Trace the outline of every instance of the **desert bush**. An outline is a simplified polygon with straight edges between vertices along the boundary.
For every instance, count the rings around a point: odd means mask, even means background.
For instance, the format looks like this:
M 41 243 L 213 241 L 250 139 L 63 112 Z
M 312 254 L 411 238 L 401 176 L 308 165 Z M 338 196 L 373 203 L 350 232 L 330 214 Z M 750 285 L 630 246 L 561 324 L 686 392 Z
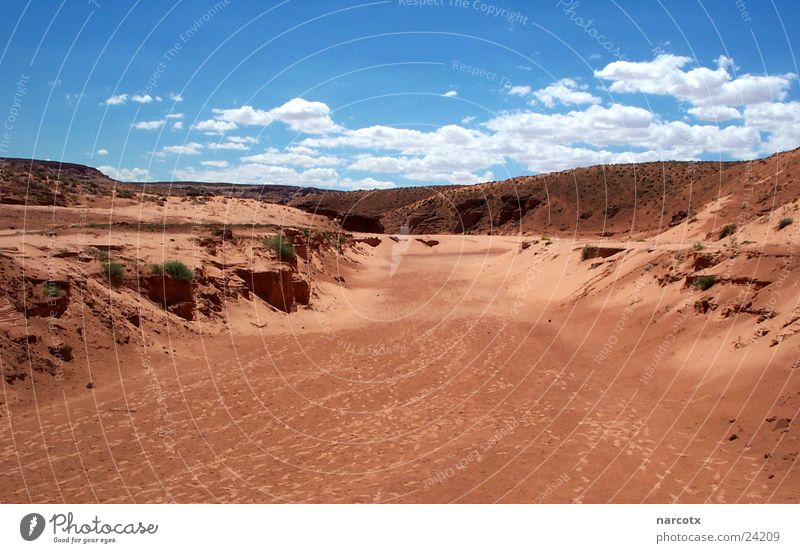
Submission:
M 705 247 L 703 243 L 698 241 L 699 242 L 695 242 L 694 246 L 693 246 L 696 251 L 700 251 L 704 249 Z
M 701 290 L 706 290 L 712 287 L 716 282 L 716 277 L 712 275 L 705 275 L 695 278 L 692 282 L 692 286 Z
M 92 247 L 87 250 L 87 253 L 97 260 L 104 261 L 108 261 L 109 257 L 108 251 L 99 249 L 95 247 Z M 92 228 L 90 223 L 90 228 Z
M 719 239 L 723 239 L 734 234 L 736 232 L 737 228 L 736 224 L 731 223 L 724 226 L 721 230 L 719 235 Z
M 792 217 L 785 217 L 781 219 L 780 220 L 778 224 L 778 230 L 781 230 L 786 227 L 790 225 L 794 222 Z
M 165 274 L 175 279 L 189 281 L 194 279 L 194 272 L 182 262 L 174 260 L 170 260 L 163 264 L 154 264 L 150 266 L 151 273 L 157 275 L 163 275 Z
M 108 262 L 103 264 L 103 268 L 106 275 L 109 281 L 113 283 L 117 283 L 123 280 L 125 272 L 123 264 L 118 262 Z
M 50 282 L 46 282 L 42 285 L 42 289 L 45 296 L 50 297 L 59 297 L 63 292 L 59 285 L 56 283 Z
M 291 242 L 285 237 L 281 235 L 276 235 L 272 237 L 265 239 L 264 242 L 265 247 L 274 251 L 280 260 L 292 260 L 295 256 L 294 248 Z
M 643 268 L 644 272 L 650 272 L 654 267 L 655 266 L 651 263 L 647 263 Z
M 584 245 L 581 251 L 581 261 L 585 261 L 589 256 L 590 247 L 588 245 Z

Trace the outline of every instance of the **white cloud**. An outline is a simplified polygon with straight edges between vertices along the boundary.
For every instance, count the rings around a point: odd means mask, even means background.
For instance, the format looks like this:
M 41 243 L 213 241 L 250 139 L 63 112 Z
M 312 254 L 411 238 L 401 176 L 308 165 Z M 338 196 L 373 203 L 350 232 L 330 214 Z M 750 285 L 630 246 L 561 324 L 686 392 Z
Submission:
M 133 125 L 135 129 L 145 130 L 153 130 L 161 128 L 164 124 L 166 120 L 160 119 L 162 120 L 142 121 L 137 122 Z
M 245 163 L 235 167 L 200 169 L 189 167 L 174 171 L 174 178 L 181 180 L 189 180 L 209 182 L 225 182 L 249 184 L 279 184 L 301 186 L 309 186 L 332 187 L 336 185 L 339 179 L 336 170 L 331 168 L 316 168 L 303 171 L 298 171 L 288 167 L 250 163 Z
M 99 166 L 98 169 L 103 173 L 113 179 L 123 181 L 141 181 L 148 180 L 149 176 L 149 173 L 147 169 L 135 168 L 130 169 L 118 168 L 111 166 Z
M 175 103 L 182 102 L 184 99 L 182 95 L 175 93 L 170 93 L 169 96 L 169 100 L 175 102 Z
M 512 157 L 532 168 L 534 163 L 551 168 L 560 166 L 554 159 L 549 162 L 541 156 L 553 150 L 547 145 L 552 144 L 582 148 L 587 144 L 600 148 L 617 147 L 654 152 L 655 157 L 663 155 L 680 159 L 694 158 L 705 152 L 723 153 L 736 157 L 743 157 L 760 143 L 759 134 L 753 129 L 733 126 L 721 129 L 716 126 L 690 125 L 679 121 L 665 122 L 643 108 L 616 104 L 607 108 L 594 105 L 582 111 L 572 111 L 566 114 L 516 113 L 502 114 L 486 123 L 487 128 L 497 132 L 493 137 L 494 144 Z
M 396 184 L 390 181 L 381 181 L 369 177 L 362 179 L 353 179 L 347 178 L 339 180 L 336 185 L 337 188 L 341 188 L 353 190 L 364 190 L 387 189 L 394 188 Z
M 443 94 L 443 96 L 448 97 L 456 97 L 458 96 L 458 92 L 454 90 L 449 90 Z
M 206 146 L 209 150 L 223 150 L 244 151 L 248 151 L 250 148 L 245 145 L 241 143 L 231 142 L 213 142 L 211 143 L 207 143 Z
M 230 142 L 245 144 L 254 144 L 258 143 L 258 139 L 254 137 L 248 136 L 229 136 L 225 138 Z
M 117 94 L 119 95 L 114 95 L 102 102 L 106 105 L 121 105 L 125 103 L 128 99 L 128 94 Z
M 308 101 L 301 98 L 295 98 L 279 106 L 268 111 L 247 105 L 237 108 L 224 109 L 216 108 L 212 109 L 213 118 L 196 124 L 193 128 L 204 131 L 208 134 L 220 134 L 244 126 L 254 125 L 267 126 L 276 120 L 280 121 L 288 125 L 292 130 L 308 134 L 324 134 L 341 131 L 342 127 L 334 123 L 330 116 L 330 109 L 325 103 Z
M 220 120 L 210 119 L 208 120 L 200 121 L 192 126 L 193 129 L 205 132 L 208 134 L 222 134 L 226 132 L 237 128 L 236 123 Z
M 742 115 L 737 108 L 726 106 L 702 106 L 691 108 L 687 111 L 697 119 L 702 121 L 717 122 L 727 121 L 742 118 Z
M 273 116 L 267 111 L 254 108 L 248 104 L 239 108 L 227 109 L 212 109 L 216 120 L 243 125 L 253 125 L 268 126 L 273 120 Z
M 242 158 L 243 161 L 256 163 L 305 167 L 328 166 L 340 164 L 342 160 L 336 157 L 327 155 L 321 155 L 307 148 L 301 147 L 294 147 L 282 152 L 274 148 L 270 148 L 263 153 Z
M 512 95 L 523 96 L 529 96 L 532 92 L 532 87 L 527 86 L 518 85 L 520 86 L 511 86 L 506 89 L 508 93 Z
M 792 74 L 765 76 L 758 76 L 746 74 L 734 78 L 729 71 L 733 61 L 723 56 L 717 59 L 718 68 L 714 69 L 699 67 L 686 71 L 682 68 L 691 62 L 691 58 L 667 54 L 663 54 L 648 62 L 615 61 L 595 73 L 596 77 L 612 82 L 609 88 L 613 92 L 641 92 L 649 94 L 669 95 L 697 106 L 732 106 L 784 100 L 792 81 L 797 77 Z
M 574 79 L 561 79 L 555 83 L 533 92 L 533 96 L 550 108 L 554 107 L 556 104 L 573 105 L 596 104 L 600 103 L 600 99 L 588 92 L 586 92 L 587 86 L 578 84 Z
M 145 104 L 153 102 L 154 98 L 148 94 L 143 95 L 134 95 L 130 96 L 130 100 L 137 103 Z
M 182 113 L 171 113 L 166 116 L 167 119 L 182 119 L 184 118 L 184 114 Z
M 96 150 L 96 155 L 101 156 L 105 156 L 109 153 L 107 149 L 103 148 Z
M 343 130 L 334 123 L 330 116 L 330 109 L 325 103 L 308 101 L 301 98 L 295 98 L 270 111 L 270 115 L 276 119 L 286 124 L 293 130 L 308 134 L 325 134 Z
M 354 190 L 388 189 L 396 186 L 394 182 L 367 177 L 362 179 L 347 177 L 342 179 L 334 168 L 314 168 L 302 171 L 283 166 L 254 163 L 246 163 L 233 167 L 225 166 L 212 162 L 200 162 L 208 168 L 198 168 L 190 167 L 175 171 L 173 176 L 177 180 L 209 182 L 223 182 L 249 184 L 278 184 L 298 186 L 308 186 Z
M 207 144 L 207 148 L 213 150 L 226 150 L 245 151 L 250 150 L 251 146 L 248 145 L 258 144 L 258 138 L 247 136 L 225 136 L 225 142 L 215 142 Z
M 211 167 L 220 168 L 227 168 L 229 165 L 227 161 L 221 160 L 207 160 L 205 161 L 201 161 L 202 165 Z
M 184 124 L 183 121 L 176 121 L 176 122 L 172 124 L 172 129 L 175 130 L 181 130 L 184 128 Z
M 461 120 L 461 123 L 465 125 L 468 125 L 472 123 L 476 120 L 476 117 L 474 116 L 467 116 Z
M 203 150 L 204 146 L 201 144 L 194 142 L 184 144 L 164 147 L 159 153 L 162 156 L 166 154 L 191 155 L 197 155 Z
M 764 103 L 747 106 L 744 111 L 745 125 L 770 134 L 761 151 L 769 153 L 797 148 L 800 144 L 800 102 L 795 101 L 786 103 Z

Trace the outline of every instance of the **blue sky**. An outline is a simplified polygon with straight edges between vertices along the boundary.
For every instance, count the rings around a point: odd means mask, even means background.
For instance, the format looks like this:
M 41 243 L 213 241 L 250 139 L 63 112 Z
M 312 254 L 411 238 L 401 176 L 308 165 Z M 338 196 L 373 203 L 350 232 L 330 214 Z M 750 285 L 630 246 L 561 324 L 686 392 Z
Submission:
M 732 159 L 756 157 L 800 146 L 800 106 L 795 53 L 800 19 L 794 1 L 715 2 L 667 1 L 397 0 L 366 2 L 339 0 L 131 2 L 6 0 L 0 27 L 0 115 L 4 120 L 0 155 L 85 163 L 124 180 L 192 180 L 305 185 L 346 189 L 479 182 L 595 164 L 666 159 Z

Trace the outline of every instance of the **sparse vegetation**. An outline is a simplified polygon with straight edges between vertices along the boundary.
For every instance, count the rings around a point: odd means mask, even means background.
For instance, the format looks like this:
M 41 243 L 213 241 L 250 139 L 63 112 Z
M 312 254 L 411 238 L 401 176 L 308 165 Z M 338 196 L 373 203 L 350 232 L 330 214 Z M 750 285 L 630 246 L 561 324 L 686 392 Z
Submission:
M 643 271 L 646 272 L 650 272 L 654 267 L 655 266 L 651 263 L 648 263 L 644 266 Z
M 699 289 L 704 291 L 707 290 L 716 284 L 716 277 L 713 275 L 705 275 L 695 278 L 692 282 L 692 286 Z
M 125 273 L 124 264 L 117 262 L 107 262 L 103 264 L 103 268 L 104 272 L 108 279 L 112 283 L 117 283 L 121 282 L 124 278 Z
M 724 225 L 722 228 L 719 235 L 719 239 L 723 239 L 734 234 L 737 229 L 737 225 L 732 223 Z
M 63 292 L 59 285 L 53 282 L 46 282 L 42 285 L 42 289 L 45 296 L 50 297 L 59 297 Z
M 279 260 L 284 261 L 289 261 L 294 259 L 295 253 L 292 243 L 285 237 L 279 234 L 264 240 L 264 246 L 274 251 L 277 255 Z
M 108 251 L 99 249 L 95 247 L 91 247 L 86 252 L 94 258 L 103 262 L 108 261 L 109 257 Z
M 194 279 L 194 272 L 182 262 L 174 260 L 170 260 L 163 264 L 154 264 L 150 266 L 150 272 L 155 275 L 167 275 L 177 280 L 190 281 Z
M 785 217 L 781 219 L 780 220 L 778 224 L 778 230 L 781 230 L 790 225 L 794 222 L 792 217 Z
M 582 248 L 581 253 L 581 261 L 584 261 L 588 259 L 589 255 L 589 247 L 590 246 L 586 245 Z
M 700 251 L 704 249 L 705 247 L 703 243 L 698 241 L 699 242 L 695 242 L 694 246 L 693 246 L 696 251 Z

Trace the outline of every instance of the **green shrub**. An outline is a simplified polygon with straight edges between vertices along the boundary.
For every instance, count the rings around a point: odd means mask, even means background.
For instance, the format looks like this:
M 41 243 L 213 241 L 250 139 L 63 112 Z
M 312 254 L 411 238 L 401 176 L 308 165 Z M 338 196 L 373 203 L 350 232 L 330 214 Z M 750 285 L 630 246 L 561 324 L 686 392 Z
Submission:
M 295 256 L 294 248 L 291 242 L 285 237 L 281 235 L 277 235 L 264 240 L 265 247 L 274 251 L 280 260 L 292 260 Z
M 63 292 L 57 283 L 50 282 L 46 282 L 42 285 L 42 289 L 45 296 L 50 297 L 59 297 Z
M 705 247 L 703 243 L 698 241 L 699 242 L 695 242 L 694 246 L 693 246 L 696 251 L 700 251 L 704 249 Z
M 125 272 L 124 265 L 118 262 L 108 262 L 103 264 L 104 271 L 110 282 L 115 283 L 121 282 L 124 278 Z
M 712 287 L 716 282 L 716 277 L 712 275 L 705 275 L 695 278 L 692 282 L 692 286 L 701 290 L 705 291 Z
M 586 245 L 582 248 L 581 253 L 581 261 L 585 261 L 589 256 L 589 252 L 590 250 L 588 245 Z
M 651 263 L 647 263 L 643 268 L 644 272 L 650 272 L 654 267 L 655 266 Z
M 785 217 L 781 219 L 780 220 L 778 224 L 778 230 L 781 230 L 786 227 L 790 225 L 794 222 L 792 217 Z
M 194 272 L 183 263 L 175 260 L 171 260 L 164 263 L 163 265 L 157 264 L 150 265 L 150 270 L 153 275 L 162 275 L 166 274 L 172 278 L 179 280 L 190 281 L 194 279 Z
M 108 261 L 109 257 L 109 251 L 99 249 L 95 247 L 88 248 L 89 255 L 98 260 L 103 261 Z M 88 227 L 94 228 L 92 223 Z
M 736 224 L 726 224 L 721 230 L 719 235 L 719 239 L 723 239 L 734 234 L 736 232 L 737 228 Z

